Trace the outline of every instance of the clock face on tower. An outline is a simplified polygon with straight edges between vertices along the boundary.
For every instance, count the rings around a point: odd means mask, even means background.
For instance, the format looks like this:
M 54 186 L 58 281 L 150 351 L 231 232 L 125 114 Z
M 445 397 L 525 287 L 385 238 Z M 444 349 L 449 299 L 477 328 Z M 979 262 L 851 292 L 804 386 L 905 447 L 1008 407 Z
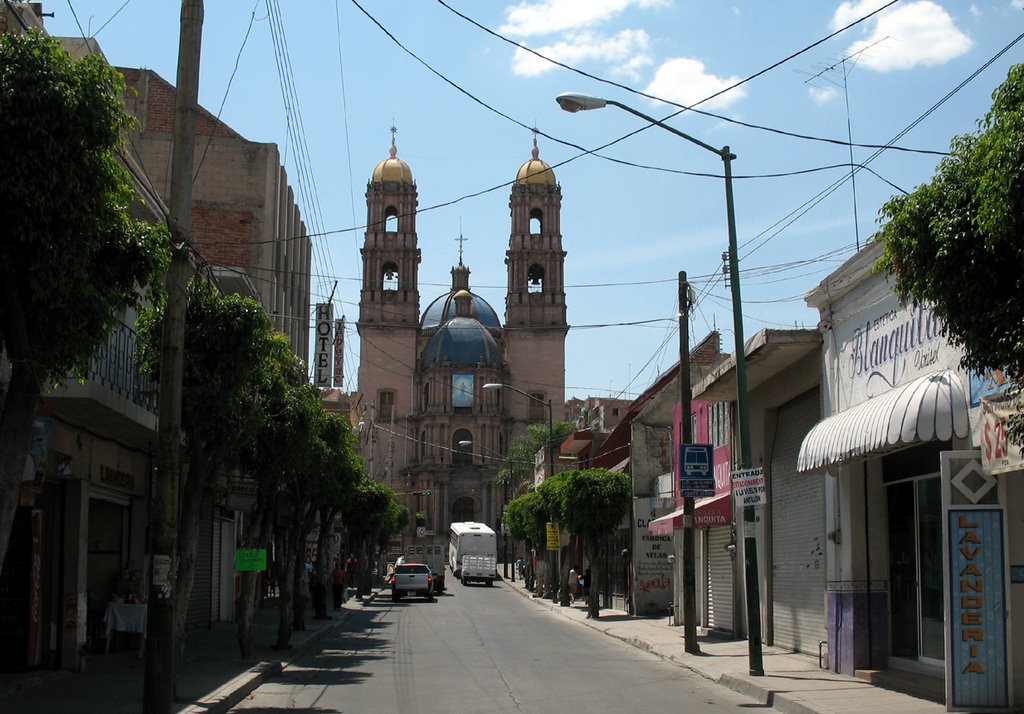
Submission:
M 452 374 L 452 406 L 456 408 L 473 406 L 474 385 L 474 375 L 470 374 Z

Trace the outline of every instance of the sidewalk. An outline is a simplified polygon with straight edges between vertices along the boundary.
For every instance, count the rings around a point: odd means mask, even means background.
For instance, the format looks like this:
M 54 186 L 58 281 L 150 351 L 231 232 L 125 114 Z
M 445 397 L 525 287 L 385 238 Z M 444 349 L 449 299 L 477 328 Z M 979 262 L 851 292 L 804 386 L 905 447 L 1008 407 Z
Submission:
M 562 607 L 548 599 L 535 598 L 526 590 L 521 578 L 514 583 L 504 580 L 503 585 L 528 598 L 539 607 L 547 608 L 577 622 L 684 667 L 698 674 L 787 714 L 848 714 L 870 712 L 899 712 L 903 714 L 936 714 L 947 711 L 944 705 L 878 687 L 861 680 L 819 668 L 817 659 L 767 646 L 762 647 L 764 677 L 749 676 L 748 645 L 746 640 L 726 640 L 712 636 L 698 637 L 701 654 L 689 655 L 683 650 L 683 627 L 669 626 L 667 617 L 653 619 L 632 617 L 621 611 L 602 608 L 599 620 L 586 619 L 586 609 L 579 599 L 574 606 Z
M 235 623 L 216 623 L 208 630 L 189 631 L 187 638 L 185 660 L 179 674 L 178 699 L 173 708 L 179 714 L 206 714 L 225 712 L 285 666 L 288 662 L 313 649 L 326 637 L 363 608 L 363 601 L 351 597 L 342 610 L 330 612 L 331 620 L 314 620 L 312 608 L 306 611 L 305 630 L 292 632 L 290 652 L 275 651 L 271 646 L 276 638 L 278 615 L 276 607 L 268 608 L 254 617 L 254 660 L 244 661 L 239 658 Z M 24 714 L 95 714 L 136 714 L 143 710 L 143 680 L 146 662 L 139 655 L 135 638 L 125 635 L 120 650 L 107 654 L 89 654 L 83 672 L 39 671 L 22 674 L 0 674 L 0 711 Z M 364 602 L 373 602 L 375 590 Z

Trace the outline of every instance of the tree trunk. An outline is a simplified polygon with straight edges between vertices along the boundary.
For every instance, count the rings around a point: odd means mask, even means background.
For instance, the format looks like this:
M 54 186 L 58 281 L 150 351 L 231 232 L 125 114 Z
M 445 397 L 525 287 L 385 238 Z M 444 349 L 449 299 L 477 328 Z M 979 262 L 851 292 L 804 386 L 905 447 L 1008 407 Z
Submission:
M 175 671 L 179 673 L 183 662 L 186 639 L 186 623 L 189 600 L 195 577 L 195 561 L 200 529 L 199 524 L 202 514 L 209 510 L 211 503 L 208 497 L 208 483 L 211 465 L 200 449 L 190 449 L 190 461 L 187 478 L 180 491 L 181 495 L 180 518 L 178 526 L 176 587 L 174 594 L 174 627 Z
M 241 588 L 236 600 L 237 638 L 241 660 L 250 660 L 254 657 L 252 625 L 256 607 L 255 599 L 259 573 L 255 572 L 243 572 L 241 578 Z M 252 511 L 243 541 L 244 547 L 251 548 L 266 547 L 270 537 L 270 525 L 272 518 L 268 516 L 268 509 L 259 506 L 256 510 Z
M 11 379 L 3 406 L 0 410 L 0 565 L 6 554 L 16 511 L 19 503 L 20 485 L 28 456 L 33 419 L 40 399 L 40 381 L 36 378 L 34 369 L 25 360 L 10 358 L 13 364 Z
M 568 577 L 569 570 L 572 568 L 571 560 L 575 557 L 573 545 L 574 538 L 570 538 L 570 545 L 562 546 L 560 549 L 559 569 L 558 574 L 558 599 L 560 606 L 565 607 L 570 605 Z
M 327 613 L 327 594 L 329 585 L 332 581 L 333 563 L 329 548 L 332 527 L 337 509 L 329 507 L 321 507 L 318 514 L 319 518 L 319 527 L 317 543 L 318 559 L 315 567 L 318 591 L 317 595 L 314 599 L 315 619 L 330 619 Z
M 285 650 L 290 648 L 290 640 L 292 629 L 293 585 L 295 574 L 295 568 L 299 565 L 290 554 L 289 539 L 289 528 L 278 528 L 275 539 L 279 547 L 276 551 L 278 555 L 275 569 L 279 592 L 279 618 L 277 639 L 273 649 Z
M 603 573 L 602 559 L 600 557 L 600 545 L 596 539 L 587 539 L 587 557 L 591 570 L 590 579 L 585 583 L 588 590 L 587 605 L 587 619 L 596 619 L 600 618 L 600 601 L 599 596 Z

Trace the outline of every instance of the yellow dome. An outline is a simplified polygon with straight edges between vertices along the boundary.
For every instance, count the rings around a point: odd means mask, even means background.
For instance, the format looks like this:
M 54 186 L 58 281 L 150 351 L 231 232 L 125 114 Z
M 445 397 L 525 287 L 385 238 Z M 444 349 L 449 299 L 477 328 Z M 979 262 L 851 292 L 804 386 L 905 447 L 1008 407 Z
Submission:
M 556 185 L 556 180 L 553 172 L 548 164 L 538 158 L 539 154 L 539 150 L 535 139 L 532 151 L 532 158 L 523 164 L 519 170 L 515 181 L 520 184 L 539 184 Z
M 392 144 L 389 150 L 389 158 L 380 161 L 373 170 L 372 181 L 377 182 L 392 181 L 408 183 L 413 183 L 413 176 L 410 168 L 407 163 L 402 160 L 397 158 L 397 149 L 393 139 Z

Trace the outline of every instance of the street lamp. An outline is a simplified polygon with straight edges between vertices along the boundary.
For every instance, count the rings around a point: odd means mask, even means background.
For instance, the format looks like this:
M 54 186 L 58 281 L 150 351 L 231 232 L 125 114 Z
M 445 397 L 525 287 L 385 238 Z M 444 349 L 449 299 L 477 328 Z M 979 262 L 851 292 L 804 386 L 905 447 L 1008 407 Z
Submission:
M 603 108 L 609 105 L 617 107 L 717 155 L 723 161 L 725 186 L 728 233 L 728 248 L 735 344 L 738 424 L 741 468 L 750 468 L 751 454 L 747 392 L 747 382 L 742 317 L 731 165 L 732 160 L 736 158 L 728 145 L 718 149 L 631 107 L 616 101 L 575 93 L 562 93 L 555 99 L 561 108 L 570 113 Z M 757 572 L 756 538 L 754 534 L 755 515 L 752 506 L 744 508 L 745 554 L 745 579 L 747 591 L 747 606 L 749 657 L 749 673 L 754 676 L 763 676 L 759 598 Z M 682 419 L 689 420 L 689 414 L 683 414 Z
M 495 390 L 508 389 L 518 393 L 538 403 L 546 405 L 548 417 L 547 460 L 547 477 L 550 478 L 554 475 L 554 454 L 553 431 L 553 418 L 552 401 L 550 398 L 546 401 L 514 386 L 500 383 L 487 383 L 482 386 L 482 389 L 491 390 Z M 554 589 L 555 593 L 555 597 L 557 597 L 557 589 Z M 553 578 L 549 577 L 549 582 L 553 581 Z

